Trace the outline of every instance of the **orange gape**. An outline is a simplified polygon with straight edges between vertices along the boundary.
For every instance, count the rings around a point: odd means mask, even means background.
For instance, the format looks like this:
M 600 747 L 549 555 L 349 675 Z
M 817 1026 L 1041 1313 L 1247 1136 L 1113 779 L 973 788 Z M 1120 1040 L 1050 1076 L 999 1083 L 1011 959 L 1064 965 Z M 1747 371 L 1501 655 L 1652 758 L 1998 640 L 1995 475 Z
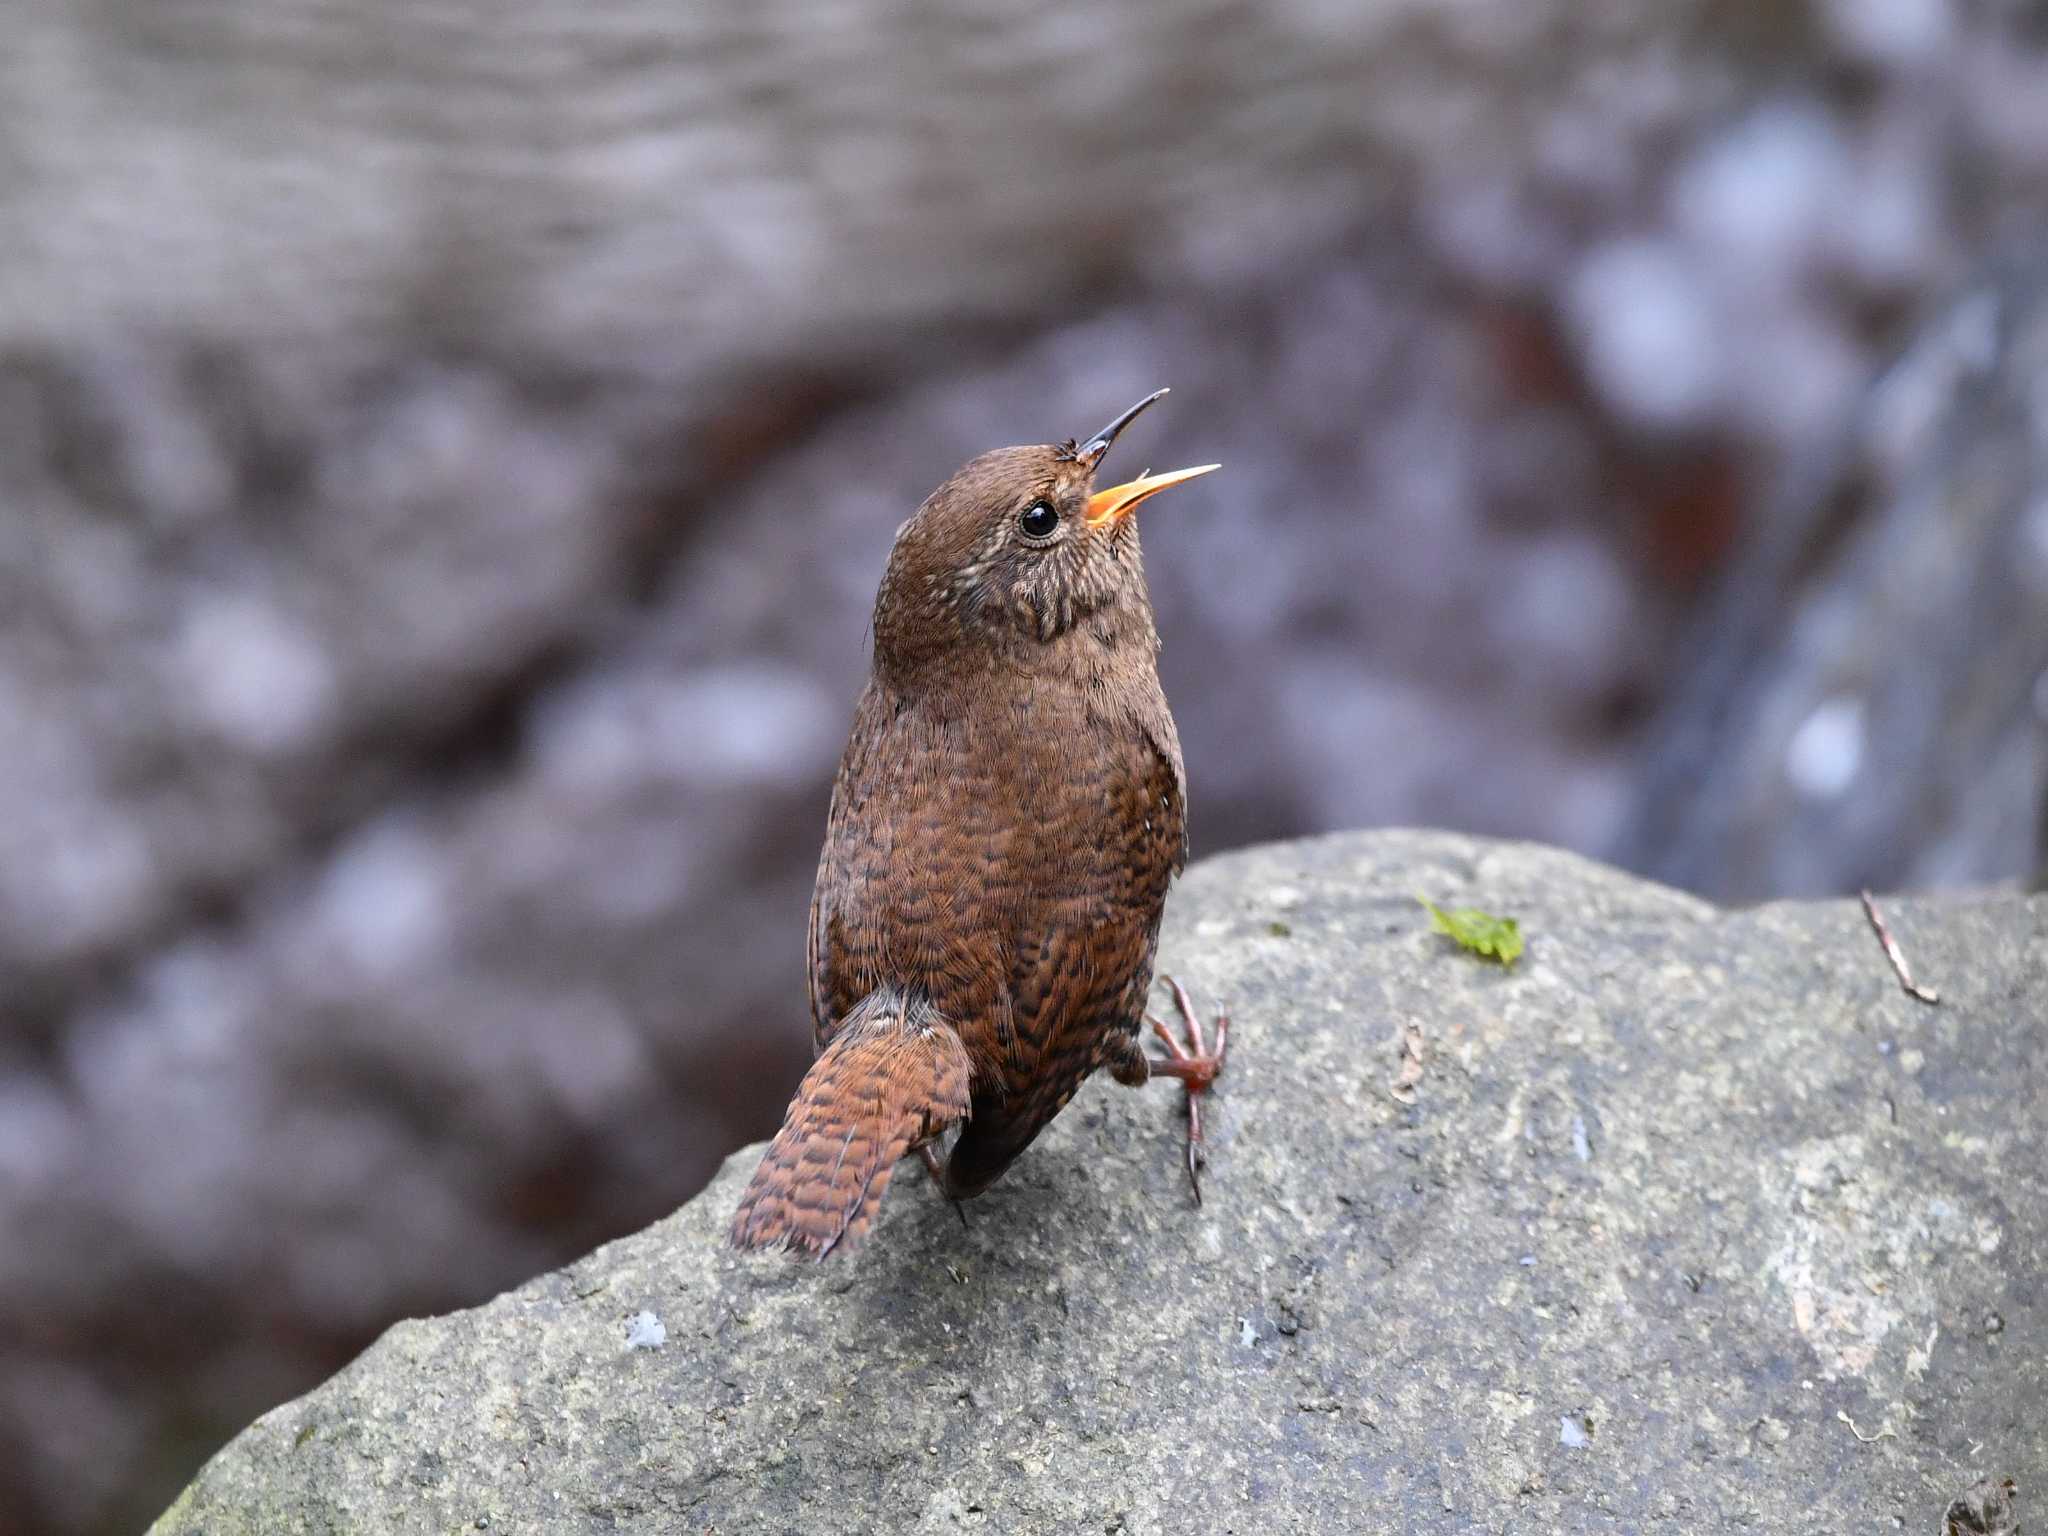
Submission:
M 742 1200 L 732 1232 L 740 1248 L 784 1247 L 822 1259 L 866 1233 L 898 1159 L 919 1150 L 944 1193 L 963 1200 L 992 1184 L 1098 1068 L 1129 1086 L 1172 1076 L 1187 1089 L 1190 1176 L 1199 1168 L 1199 1096 L 1222 1067 L 1227 1036 L 1220 1025 L 1212 1055 L 1183 992 L 1188 1045 L 1151 1020 L 1171 1054 L 1152 1059 L 1140 1045 L 1165 892 L 1186 859 L 1185 784 L 1180 745 L 1154 666 L 1158 643 L 1142 569 L 1134 509 L 1158 493 L 1215 467 L 1175 471 L 1095 491 L 1094 470 L 1118 433 L 1156 394 L 1083 443 L 1011 448 L 980 455 L 934 492 L 899 531 L 873 611 L 874 663 L 837 776 L 810 914 L 808 976 L 817 1058 Z

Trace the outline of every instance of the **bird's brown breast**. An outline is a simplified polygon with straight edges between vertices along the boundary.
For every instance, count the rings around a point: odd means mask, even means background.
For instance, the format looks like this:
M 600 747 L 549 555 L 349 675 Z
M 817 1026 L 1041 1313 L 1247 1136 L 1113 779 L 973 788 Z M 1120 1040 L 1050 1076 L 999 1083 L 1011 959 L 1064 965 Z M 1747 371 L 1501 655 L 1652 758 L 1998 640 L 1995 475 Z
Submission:
M 835 790 L 812 916 L 812 999 L 821 1046 L 840 1017 L 878 985 L 916 988 L 959 1030 L 975 1067 L 977 1098 L 1031 1103 L 1048 1087 L 1058 1102 L 1096 1062 L 1099 1034 L 1135 1020 L 1149 972 L 1160 910 L 1183 846 L 1184 806 L 1177 744 L 1147 657 L 1132 689 L 1076 687 L 1072 678 L 1015 676 L 966 696 L 906 700 L 874 685 L 863 696 Z

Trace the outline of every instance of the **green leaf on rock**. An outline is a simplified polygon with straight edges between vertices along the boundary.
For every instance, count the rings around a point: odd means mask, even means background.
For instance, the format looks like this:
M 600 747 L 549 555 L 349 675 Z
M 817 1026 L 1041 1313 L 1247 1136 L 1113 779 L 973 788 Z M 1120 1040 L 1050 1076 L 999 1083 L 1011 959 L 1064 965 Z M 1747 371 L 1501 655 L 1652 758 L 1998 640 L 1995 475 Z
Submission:
M 1524 942 L 1516 919 L 1498 917 L 1477 908 L 1462 908 L 1446 911 L 1427 899 L 1417 896 L 1417 900 L 1430 912 L 1436 930 L 1449 936 L 1464 948 L 1481 956 L 1498 960 L 1504 966 L 1511 965 L 1523 952 Z

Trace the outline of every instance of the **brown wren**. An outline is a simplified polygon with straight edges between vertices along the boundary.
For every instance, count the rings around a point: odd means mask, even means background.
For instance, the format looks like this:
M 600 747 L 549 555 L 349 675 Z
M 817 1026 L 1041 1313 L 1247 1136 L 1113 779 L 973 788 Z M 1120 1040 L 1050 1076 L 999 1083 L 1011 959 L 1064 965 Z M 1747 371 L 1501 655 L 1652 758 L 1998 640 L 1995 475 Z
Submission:
M 936 489 L 898 531 L 874 609 L 872 670 L 836 777 L 808 924 L 808 982 L 817 1056 L 739 1204 L 731 1235 L 739 1248 L 785 1247 L 822 1258 L 865 1234 L 899 1159 L 915 1150 L 942 1190 L 957 1201 L 988 1188 L 1099 1067 L 1130 1087 L 1166 1075 L 1186 1087 L 1189 1174 L 1200 1201 L 1200 1096 L 1223 1068 L 1229 1021 L 1218 1019 L 1212 1052 L 1185 991 L 1169 981 L 1188 1042 L 1146 1013 L 1165 893 L 1187 857 L 1182 749 L 1156 672 L 1157 639 L 1133 512 L 1155 494 L 1219 467 L 1200 465 L 1094 490 L 1096 469 L 1121 432 L 1166 389 L 1127 409 L 1087 441 L 1000 449 L 978 456 Z M 1169 1052 L 1153 1058 L 1140 1045 L 1148 1023 Z

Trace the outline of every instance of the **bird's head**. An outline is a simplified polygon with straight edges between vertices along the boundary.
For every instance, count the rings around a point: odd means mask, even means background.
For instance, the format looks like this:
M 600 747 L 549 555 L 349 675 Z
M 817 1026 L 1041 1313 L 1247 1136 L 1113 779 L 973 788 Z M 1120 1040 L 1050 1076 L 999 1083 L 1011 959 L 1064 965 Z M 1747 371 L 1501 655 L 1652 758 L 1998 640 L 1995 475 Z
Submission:
M 937 488 L 899 530 L 877 601 L 874 626 L 878 670 L 906 676 L 966 651 L 1030 656 L 1032 648 L 1052 645 L 1087 622 L 1127 619 L 1151 638 L 1150 620 L 1134 510 L 1156 493 L 1220 467 L 1212 464 L 1149 475 L 1098 491 L 1096 470 L 1125 426 L 1168 391 L 1163 388 L 1129 408 L 1085 441 L 1005 448 L 979 455 Z

